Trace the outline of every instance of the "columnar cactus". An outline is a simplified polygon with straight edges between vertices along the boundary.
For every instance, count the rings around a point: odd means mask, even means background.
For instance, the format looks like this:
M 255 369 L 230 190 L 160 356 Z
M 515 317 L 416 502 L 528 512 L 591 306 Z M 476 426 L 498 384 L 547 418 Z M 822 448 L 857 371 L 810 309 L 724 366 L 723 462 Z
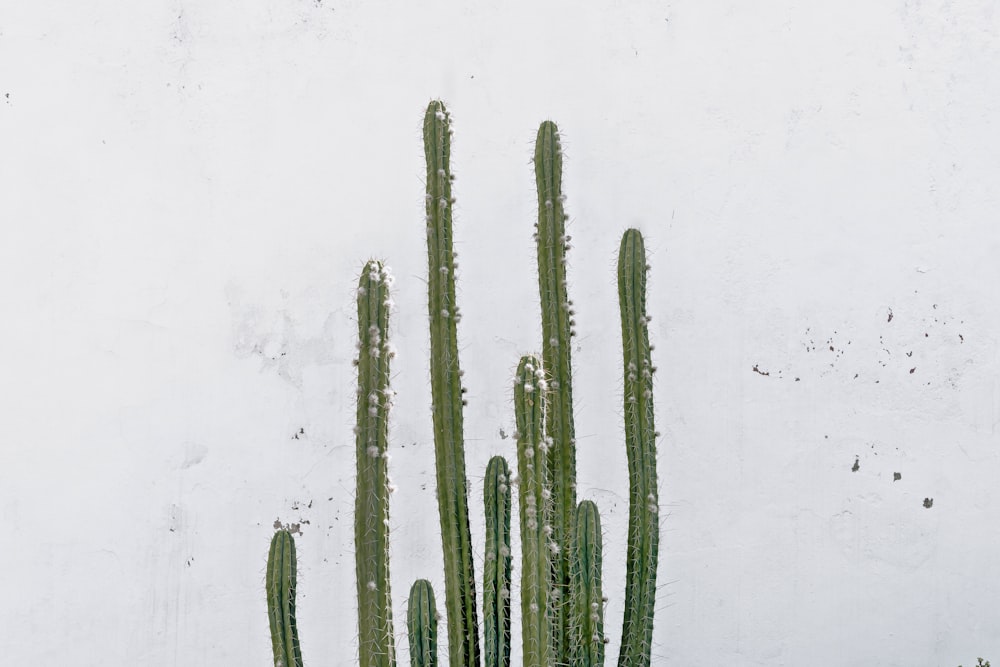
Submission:
M 266 586 L 269 621 L 272 643 L 274 667 L 303 667 L 298 637 L 295 612 L 296 568 L 296 557 L 294 541 L 291 534 L 285 529 L 277 531 L 272 538 L 268 557 L 266 577 Z
M 605 646 L 603 623 L 602 560 L 602 537 L 600 519 L 597 506 L 589 500 L 583 500 L 578 506 L 575 517 L 574 539 L 571 556 L 571 593 L 570 597 L 572 642 L 572 659 L 570 663 L 576 667 L 598 667 L 604 664 Z
M 536 225 L 538 276 L 542 321 L 542 357 L 549 384 L 547 397 L 546 432 L 553 442 L 549 454 L 549 483 L 553 496 L 553 538 L 562 550 L 553 560 L 552 584 L 553 588 L 553 639 L 558 662 L 566 662 L 571 652 L 570 623 L 568 600 L 570 577 L 570 549 L 576 500 L 576 460 L 572 394 L 571 357 L 571 339 L 574 324 L 572 307 L 567 295 L 566 270 L 566 253 L 570 244 L 565 229 L 564 197 L 562 193 L 562 152 L 557 125 L 546 120 L 539 127 L 536 139 L 534 160 L 538 205 L 538 221 Z
M 624 407 L 626 446 L 630 478 L 628 540 L 626 551 L 626 589 L 623 634 L 618 663 L 620 667 L 644 667 L 650 664 L 659 540 L 658 499 L 654 418 L 653 410 L 651 346 L 649 342 L 646 309 L 646 278 L 647 266 L 642 236 L 637 229 L 628 229 L 622 238 L 618 263 L 618 277 L 624 361 Z
M 521 543 L 522 666 L 529 667 L 599 667 L 604 661 L 601 525 L 597 507 L 588 500 L 577 505 L 570 344 L 574 331 L 572 303 L 568 300 L 565 267 L 570 238 L 566 233 L 561 180 L 562 156 L 557 126 L 546 120 L 538 130 L 534 157 L 539 210 L 536 231 L 543 339 L 543 357 L 525 356 L 519 362 L 514 388 Z M 480 651 L 463 435 L 464 390 L 458 356 L 455 275 L 457 265 L 453 248 L 450 155 L 450 117 L 442 102 L 433 101 L 426 110 L 423 129 L 426 161 L 426 218 L 431 381 L 437 497 L 442 538 L 450 667 L 479 667 Z M 388 411 L 391 406 L 388 273 L 380 262 L 367 263 L 358 286 L 358 394 L 356 435 L 357 479 L 355 534 L 361 667 L 395 667 L 388 555 Z M 624 625 L 619 667 L 650 667 L 659 534 L 651 353 L 645 310 L 646 258 L 641 234 L 632 228 L 622 237 L 618 267 L 624 362 L 625 430 L 630 482 Z M 509 667 L 511 602 L 510 495 L 514 481 L 505 459 L 494 456 L 487 469 L 484 498 L 487 536 L 484 573 L 485 667 Z M 266 585 L 275 667 L 303 667 L 295 623 L 295 547 L 290 532 L 280 529 L 271 540 Z M 417 580 L 410 591 L 407 619 L 412 667 L 437 665 L 437 616 L 433 592 L 427 580 Z
M 414 582 L 410 591 L 408 606 L 407 620 L 411 667 L 436 667 L 438 654 L 437 647 L 437 614 L 433 591 L 430 583 L 426 580 L 421 579 Z
M 450 116 L 441 101 L 432 101 L 426 110 L 423 127 L 426 162 L 426 227 L 429 265 L 428 285 L 431 355 L 430 361 L 437 490 L 445 566 L 445 602 L 448 628 L 450 667 L 472 667 L 479 664 L 479 642 L 473 558 L 470 534 L 463 432 L 463 392 L 459 362 L 456 324 L 460 317 L 456 302 L 455 279 L 456 266 L 452 236 L 452 205 L 450 159 Z
M 519 496 L 522 556 L 521 582 L 522 642 L 522 664 L 526 667 L 551 667 L 553 654 L 551 626 L 550 581 L 553 556 L 558 553 L 558 547 L 552 538 L 551 511 L 552 502 L 547 476 L 549 443 L 544 432 L 545 398 L 546 385 L 541 362 L 534 356 L 524 356 L 520 361 L 514 382 L 514 404 L 517 433 Z
M 389 503 L 390 483 L 387 470 L 388 418 L 392 395 L 389 383 L 392 351 L 388 338 L 390 299 L 388 290 L 391 279 L 387 269 L 377 260 L 367 262 L 360 278 L 357 293 L 358 317 L 358 368 L 356 446 L 357 473 L 354 522 L 357 589 L 359 616 L 359 655 L 361 667 L 393 667 L 395 659 L 389 568 Z
M 511 574 L 510 525 L 511 516 L 510 503 L 511 494 L 509 466 L 502 456 L 495 456 L 489 461 L 484 482 L 484 499 L 486 527 L 486 543 L 483 590 L 484 606 L 484 657 L 486 667 L 510 667 L 510 596 Z

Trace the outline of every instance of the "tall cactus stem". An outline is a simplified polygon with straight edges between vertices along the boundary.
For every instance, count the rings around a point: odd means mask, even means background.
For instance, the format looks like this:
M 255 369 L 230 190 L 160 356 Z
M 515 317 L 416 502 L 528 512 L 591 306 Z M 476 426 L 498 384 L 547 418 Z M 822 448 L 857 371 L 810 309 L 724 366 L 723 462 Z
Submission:
M 302 667 L 302 657 L 299 644 L 295 614 L 296 566 L 296 557 L 294 541 L 291 534 L 283 529 L 276 532 L 271 541 L 267 563 L 266 584 L 268 610 L 274 662 L 275 667 Z
M 571 337 L 573 333 L 573 310 L 567 294 L 566 259 L 569 242 L 565 227 L 566 218 L 562 188 L 562 152 L 557 125 L 551 121 L 544 121 L 537 131 L 534 160 L 538 205 L 538 221 L 536 227 L 538 277 L 542 319 L 542 357 L 549 384 L 547 399 L 546 431 L 553 445 L 549 453 L 549 477 L 553 498 L 553 538 L 563 549 L 553 561 L 553 639 L 558 662 L 566 662 L 571 652 L 569 595 L 570 573 L 570 556 L 574 513 L 576 508 L 576 460 L 572 394 L 571 357 Z
M 552 498 L 548 486 L 547 474 L 549 442 L 544 434 L 545 390 L 544 371 L 539 360 L 532 356 L 524 356 L 520 361 L 514 383 L 514 403 L 517 432 L 520 522 L 522 550 L 521 593 L 522 633 L 522 664 L 526 667 L 549 667 L 553 663 L 552 654 L 550 583 L 552 560 L 560 549 L 554 540 L 551 519 Z
M 579 504 L 576 512 L 571 574 L 571 605 L 573 636 L 573 657 L 571 664 L 577 667 L 598 667 L 604 665 L 605 651 L 605 641 L 603 621 L 602 562 L 602 538 L 600 518 L 597 506 L 586 499 Z
M 438 655 L 437 646 L 437 614 L 433 591 L 430 583 L 426 580 L 421 579 L 414 582 L 410 591 L 408 606 L 407 620 L 411 667 L 436 667 Z
M 510 472 L 506 460 L 500 456 L 494 456 L 488 463 L 484 485 L 484 499 L 486 538 L 483 597 L 484 601 L 484 657 L 486 667 L 510 667 L 510 601 L 511 567 L 510 532 L 511 510 Z
M 646 258 L 642 236 L 638 230 L 630 229 L 623 234 L 618 263 L 618 277 L 624 361 L 624 410 L 630 493 L 623 634 L 618 667 L 646 667 L 650 664 L 659 540 L 658 498 L 652 376 L 654 370 L 651 359 L 646 310 Z
M 445 574 L 445 599 L 451 667 L 473 667 L 479 664 L 480 656 L 473 558 L 470 533 L 463 434 L 463 390 L 459 362 L 456 324 L 460 317 L 456 303 L 454 254 L 453 250 L 450 151 L 451 134 L 449 113 L 440 101 L 432 101 L 426 111 L 423 128 L 426 160 L 426 227 L 429 265 L 428 282 L 431 359 L 430 363 L 438 504 L 441 527 Z
M 358 326 L 356 455 L 357 469 L 354 523 L 357 590 L 359 617 L 359 661 L 361 667 L 394 667 L 395 657 L 389 567 L 389 503 L 390 483 L 387 470 L 388 416 L 393 394 L 389 384 L 392 349 L 388 337 L 390 273 L 380 262 L 373 260 L 367 263 L 360 277 L 357 294 Z

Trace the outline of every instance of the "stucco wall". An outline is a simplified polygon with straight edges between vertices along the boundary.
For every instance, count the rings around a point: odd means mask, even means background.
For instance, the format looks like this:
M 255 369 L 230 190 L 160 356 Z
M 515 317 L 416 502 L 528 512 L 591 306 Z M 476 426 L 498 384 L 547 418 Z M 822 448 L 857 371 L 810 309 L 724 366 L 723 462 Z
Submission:
M 610 664 L 619 644 L 627 483 L 620 405 L 621 379 L 614 262 L 620 231 L 638 225 L 649 247 L 663 530 L 654 652 L 656 665 L 969 666 L 978 654 L 1000 660 L 1000 581 L 998 415 L 1000 96 L 1000 14 L 990 0 L 810 3 L 786 1 L 422 3 L 320 0 L 6 3 L 0 10 L 0 268 L 3 424 L 0 451 L 0 504 L 6 536 L 0 558 L 0 651 L 9 665 L 270 665 L 262 577 L 273 522 L 300 524 L 300 630 L 307 666 L 347 665 L 355 658 L 352 547 L 354 282 L 365 258 L 383 257 L 395 272 L 396 409 L 393 416 L 392 572 L 398 632 L 410 581 L 426 576 L 442 591 L 430 428 L 420 121 L 427 101 L 441 96 L 453 111 L 462 350 L 469 390 L 466 431 L 472 505 L 479 516 L 482 471 L 490 454 L 512 452 L 511 375 L 519 355 L 540 345 L 531 227 L 535 208 L 531 153 L 538 121 L 556 119 L 567 144 L 565 181 L 574 247 L 569 268 L 579 334 L 574 360 L 581 496 L 596 499 L 604 515 Z

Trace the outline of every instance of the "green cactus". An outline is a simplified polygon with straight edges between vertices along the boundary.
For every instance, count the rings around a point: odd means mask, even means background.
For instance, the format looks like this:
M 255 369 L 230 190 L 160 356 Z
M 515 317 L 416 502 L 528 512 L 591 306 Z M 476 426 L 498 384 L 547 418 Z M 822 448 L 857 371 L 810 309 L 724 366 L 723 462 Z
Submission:
M 597 667 L 604 664 L 605 644 L 603 621 L 602 564 L 602 538 L 600 518 L 597 506 L 589 500 L 584 500 L 578 506 L 575 517 L 574 541 L 571 557 L 571 593 L 570 597 L 572 638 L 572 659 L 570 663 L 576 667 Z
M 479 664 L 480 655 L 473 558 L 470 533 L 463 431 L 463 390 L 459 362 L 456 324 L 460 317 L 455 298 L 455 256 L 453 251 L 450 152 L 451 131 L 449 114 L 441 101 L 432 101 L 426 110 L 423 127 L 426 163 L 426 226 L 429 264 L 428 293 L 430 329 L 432 406 L 435 448 L 437 492 L 445 565 L 445 604 L 447 615 L 450 667 L 474 667 Z
M 646 258 L 642 236 L 637 229 L 629 229 L 623 234 L 618 263 L 618 277 L 624 361 L 624 405 L 626 446 L 630 478 L 628 537 L 626 552 L 626 579 L 623 633 L 618 667 L 644 667 L 650 665 L 659 541 L 658 498 L 654 418 L 653 411 L 651 347 L 649 343 L 646 309 Z
M 267 602 L 274 663 L 275 667 L 302 667 L 302 659 L 298 637 L 295 612 L 296 568 L 296 557 L 294 541 L 289 531 L 282 529 L 276 532 L 271 541 L 267 564 L 266 581 Z
M 562 156 L 557 127 L 550 121 L 541 124 L 536 140 L 535 167 L 539 208 L 537 241 L 544 363 L 532 355 L 521 358 L 514 387 L 521 536 L 522 665 L 598 667 L 604 660 L 601 527 L 597 506 L 586 500 L 577 505 L 570 346 L 574 326 L 572 304 L 567 297 L 565 262 L 569 246 L 561 186 Z M 450 116 L 441 101 L 430 102 L 424 118 L 431 383 L 438 507 L 442 537 L 450 667 L 479 667 L 480 652 L 463 433 L 464 390 L 458 356 L 455 275 L 457 265 L 453 248 L 450 155 Z M 388 554 L 389 481 L 387 471 L 388 410 L 390 406 L 388 323 L 388 273 L 378 261 L 367 263 L 358 288 L 359 343 L 355 530 L 361 667 L 395 667 Z M 659 540 L 658 499 L 651 360 L 645 305 L 646 260 L 641 233 L 629 229 L 622 238 L 618 268 L 625 380 L 625 425 L 630 491 L 624 622 L 619 667 L 648 667 L 650 663 Z M 509 667 L 511 607 L 510 501 L 511 473 L 503 457 L 493 457 L 487 469 L 484 497 L 487 535 L 484 598 L 485 667 Z M 295 546 L 290 532 L 280 529 L 271 541 L 266 584 L 275 667 L 303 667 L 295 623 Z M 419 579 L 410 590 L 407 621 L 412 667 L 437 664 L 437 613 L 430 583 Z
M 380 262 L 373 260 L 367 263 L 360 277 L 357 293 L 358 319 L 358 367 L 356 449 L 357 472 L 354 522 L 357 589 L 359 616 L 359 655 L 361 667 L 394 667 L 395 659 L 389 568 L 389 503 L 390 483 L 387 470 L 388 418 L 392 395 L 389 383 L 392 349 L 388 340 L 389 296 L 390 274 Z
M 559 663 L 567 662 L 571 652 L 569 595 L 570 575 L 570 548 L 576 504 L 576 458 L 572 395 L 571 356 L 571 338 L 574 326 L 572 305 L 567 296 L 566 257 L 570 242 L 565 230 L 564 197 L 562 193 L 562 153 L 558 129 L 553 121 L 545 121 L 539 127 L 536 139 L 534 160 L 538 205 L 538 221 L 536 225 L 538 276 L 542 321 L 542 357 L 549 386 L 547 394 L 546 431 L 553 444 L 549 452 L 549 483 L 553 497 L 553 540 L 562 548 L 553 561 L 552 583 L 553 593 L 553 643 Z
M 514 382 L 514 406 L 517 431 L 520 526 L 522 553 L 521 596 L 523 663 L 524 667 L 548 667 L 553 663 L 550 593 L 550 580 L 553 554 L 559 549 L 552 539 L 551 510 L 552 502 L 547 476 L 549 443 L 544 434 L 545 390 L 544 371 L 540 362 L 535 356 L 525 356 L 520 359 Z
M 486 529 L 486 544 L 483 593 L 484 603 L 484 657 L 486 667 L 508 667 L 510 663 L 510 596 L 511 574 L 510 525 L 511 516 L 510 503 L 511 495 L 509 466 L 502 456 L 495 456 L 489 461 L 484 482 L 484 498 Z
M 437 614 L 433 591 L 430 583 L 426 580 L 421 579 L 414 582 L 410 591 L 408 606 L 407 620 L 411 667 L 436 667 L 438 654 L 437 647 Z

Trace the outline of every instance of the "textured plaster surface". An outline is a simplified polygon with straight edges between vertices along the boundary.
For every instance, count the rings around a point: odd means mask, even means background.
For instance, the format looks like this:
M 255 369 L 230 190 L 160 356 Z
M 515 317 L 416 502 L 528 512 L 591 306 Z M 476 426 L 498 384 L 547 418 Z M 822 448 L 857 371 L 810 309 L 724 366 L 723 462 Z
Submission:
M 425 576 L 442 592 L 431 438 L 420 124 L 427 100 L 441 96 L 453 110 L 462 351 L 468 389 L 466 432 L 475 543 L 482 552 L 482 470 L 495 452 L 513 458 L 510 380 L 519 355 L 539 348 L 539 320 L 534 269 L 532 141 L 539 121 L 552 117 L 562 128 L 572 251 L 569 272 L 579 334 L 574 352 L 580 495 L 598 502 L 604 520 L 609 663 L 619 642 L 627 488 L 614 260 L 622 229 L 641 227 L 649 250 L 663 532 L 653 656 L 656 665 L 968 666 L 978 654 L 1000 660 L 1000 440 L 998 414 L 1000 103 L 1000 14 L 989 0 L 848 2 L 444 2 L 102 0 L 84 3 L 7 3 L 0 7 L 0 283 L 3 429 L 0 450 L 0 510 L 7 536 L 0 560 L 0 653 L 10 665 L 270 665 L 263 585 L 267 544 L 275 524 L 295 524 L 300 558 L 300 632 L 307 665 L 350 665 L 356 652 L 352 545 L 354 285 L 365 258 L 384 258 L 395 272 L 393 460 L 392 573 L 398 632 L 410 582 Z

